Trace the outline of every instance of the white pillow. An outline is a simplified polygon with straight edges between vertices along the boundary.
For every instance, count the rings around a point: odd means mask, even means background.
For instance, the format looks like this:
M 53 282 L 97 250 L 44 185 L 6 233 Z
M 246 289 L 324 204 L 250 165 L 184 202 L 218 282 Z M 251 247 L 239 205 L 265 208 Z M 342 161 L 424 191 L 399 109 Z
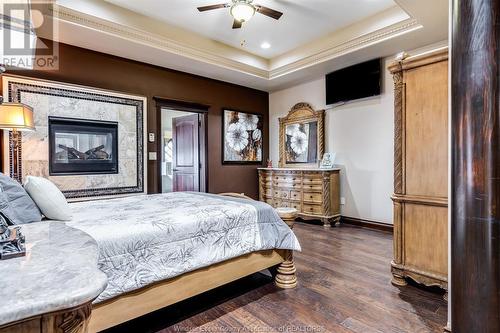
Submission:
M 56 186 L 56 185 L 49 180 L 45 178 L 32 176 L 28 176 L 24 185 L 25 189 L 36 204 L 45 217 L 52 220 L 68 221 L 72 219 L 71 209 L 64 195 Z

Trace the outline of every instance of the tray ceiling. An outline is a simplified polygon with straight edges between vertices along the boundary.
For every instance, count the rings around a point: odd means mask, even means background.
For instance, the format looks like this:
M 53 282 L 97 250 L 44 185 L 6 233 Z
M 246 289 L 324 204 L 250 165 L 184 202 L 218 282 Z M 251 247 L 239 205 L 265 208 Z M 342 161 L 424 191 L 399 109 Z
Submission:
M 284 12 L 279 22 L 261 15 L 255 15 L 242 30 L 231 30 L 231 17 L 227 9 L 201 13 L 196 10 L 197 6 L 220 3 L 225 0 L 56 0 L 56 4 L 45 13 L 45 19 L 56 20 L 60 32 L 54 39 L 64 43 L 147 63 L 268 91 L 273 91 L 320 77 L 328 72 L 366 60 L 393 55 L 401 51 L 414 49 L 448 39 L 448 0 L 254 0 L 259 4 Z M 265 50 L 260 47 L 262 42 L 270 42 L 271 48 Z M 52 38 L 43 31 L 36 31 L 40 37 Z M 240 47 L 240 41 L 246 39 L 246 46 Z
M 139 1 L 121 0 L 105 0 L 108 2 L 155 19 L 183 28 L 240 49 L 241 41 L 246 42 L 242 49 L 266 58 L 274 57 L 280 55 L 312 40 L 323 36 L 394 6 L 396 4 L 391 0 L 254 0 L 255 3 L 283 12 L 283 16 L 277 21 L 263 15 L 256 15 L 240 29 L 232 29 L 233 20 L 228 9 L 219 9 L 201 13 L 196 8 L 200 6 L 229 2 L 232 0 L 143 0 Z M 261 49 L 262 42 L 268 42 L 271 47 L 267 49 Z

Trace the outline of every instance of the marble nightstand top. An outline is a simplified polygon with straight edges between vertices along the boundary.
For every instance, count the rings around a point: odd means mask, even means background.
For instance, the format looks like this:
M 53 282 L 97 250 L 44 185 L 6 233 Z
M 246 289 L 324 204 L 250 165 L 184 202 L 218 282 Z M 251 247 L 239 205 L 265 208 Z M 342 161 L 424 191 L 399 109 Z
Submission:
M 77 229 L 72 228 L 61 222 L 39 222 L 22 226 L 22 232 L 26 237 L 26 256 L 0 261 L 0 274 L 1 278 L 0 297 L 0 325 L 25 319 L 39 315 L 78 306 L 93 300 L 104 290 L 107 284 L 107 276 L 97 268 L 98 253 L 97 242 L 87 234 Z

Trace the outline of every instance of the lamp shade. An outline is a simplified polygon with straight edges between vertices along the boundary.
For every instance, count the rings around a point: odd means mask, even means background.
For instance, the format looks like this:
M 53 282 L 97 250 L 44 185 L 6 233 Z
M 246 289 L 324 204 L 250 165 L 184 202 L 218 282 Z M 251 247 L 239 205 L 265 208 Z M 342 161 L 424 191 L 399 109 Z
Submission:
M 33 109 L 26 105 L 19 103 L 4 103 L 0 105 L 0 129 L 14 130 L 21 131 L 30 131 L 35 130 L 34 122 L 33 117 Z

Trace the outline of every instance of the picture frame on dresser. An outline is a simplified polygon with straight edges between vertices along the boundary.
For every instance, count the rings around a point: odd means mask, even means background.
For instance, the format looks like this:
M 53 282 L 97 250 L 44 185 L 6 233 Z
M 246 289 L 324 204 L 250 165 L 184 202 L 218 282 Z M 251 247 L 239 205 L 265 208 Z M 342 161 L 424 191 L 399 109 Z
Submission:
M 222 164 L 262 164 L 263 160 L 264 126 L 264 119 L 262 114 L 236 110 L 231 108 L 222 108 Z

